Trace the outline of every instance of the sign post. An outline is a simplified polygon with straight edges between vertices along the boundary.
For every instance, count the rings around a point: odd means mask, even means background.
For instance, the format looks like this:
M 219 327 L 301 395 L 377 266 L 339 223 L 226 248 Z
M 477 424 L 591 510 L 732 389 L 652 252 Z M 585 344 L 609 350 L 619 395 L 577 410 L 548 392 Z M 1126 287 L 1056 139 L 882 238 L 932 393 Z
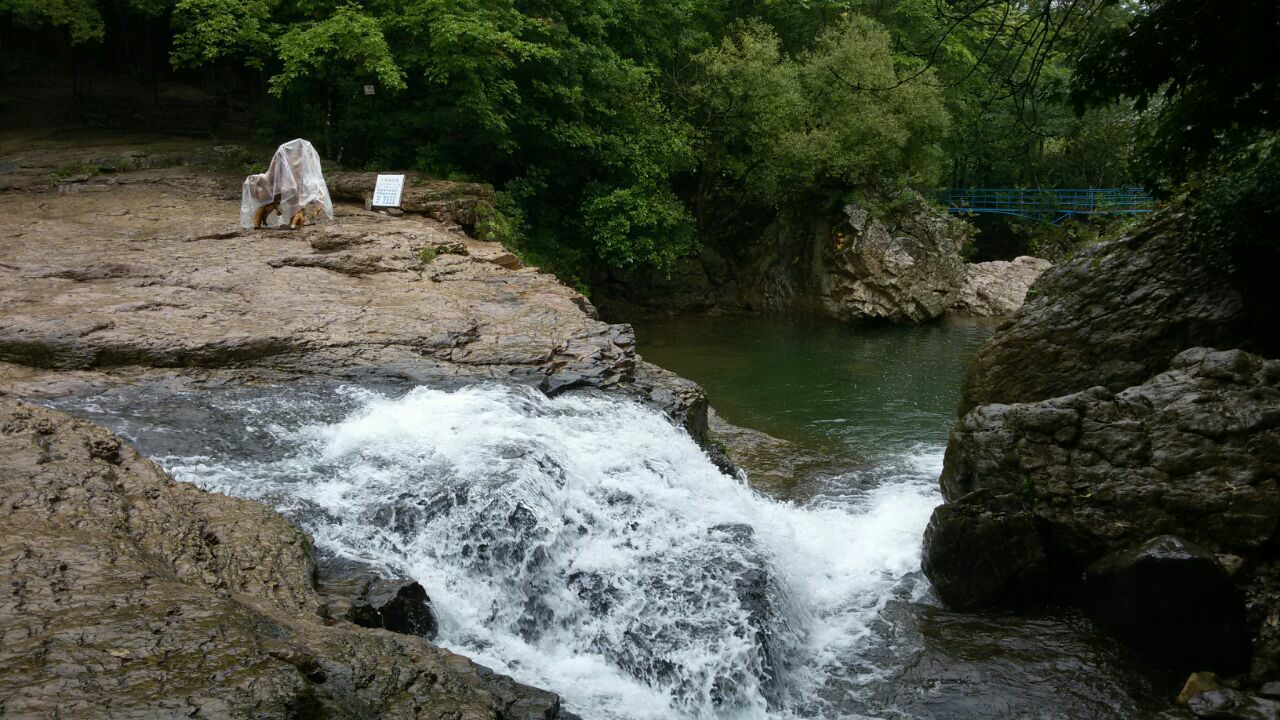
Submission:
M 379 174 L 377 177 L 371 205 L 375 207 L 396 208 L 400 207 L 405 175 L 385 175 Z

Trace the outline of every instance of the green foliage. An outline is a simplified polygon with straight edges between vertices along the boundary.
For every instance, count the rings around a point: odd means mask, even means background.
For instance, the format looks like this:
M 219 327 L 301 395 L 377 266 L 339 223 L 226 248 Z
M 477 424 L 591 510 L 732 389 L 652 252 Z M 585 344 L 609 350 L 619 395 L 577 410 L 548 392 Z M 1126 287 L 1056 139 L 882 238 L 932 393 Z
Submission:
M 477 207 L 478 220 L 474 230 L 477 237 L 482 240 L 501 243 L 510 249 L 520 247 L 525 240 L 527 232 L 522 209 L 509 193 L 498 192 L 493 204 L 482 204 Z
M 1149 109 L 1155 114 L 1143 141 L 1140 168 L 1150 186 L 1170 192 L 1202 166 L 1254 142 L 1260 132 L 1280 129 L 1280 76 L 1275 69 L 1275 43 L 1280 34 L 1280 15 L 1273 0 L 1236 0 L 1232 2 L 1204 2 L 1200 0 L 1156 0 L 1144 4 L 1126 25 L 1115 28 L 1086 48 L 1071 86 L 1071 97 L 1079 108 L 1110 103 L 1121 97 L 1132 99 L 1139 110 Z
M 12 15 L 19 20 L 34 24 L 47 23 L 56 27 L 66 28 L 72 45 L 78 45 L 102 40 L 105 32 L 105 23 L 97 3 L 92 0 L 0 0 L 0 14 Z
M 387 90 L 405 89 L 404 73 L 395 61 L 377 20 L 363 13 L 359 5 L 346 4 L 338 7 L 325 19 L 292 28 L 278 40 L 277 51 L 282 68 L 270 81 L 271 92 L 278 96 L 294 86 L 304 82 L 334 82 L 341 78 L 347 80 L 368 78 L 376 80 Z
M 1237 272 L 1260 260 L 1275 266 L 1280 250 L 1280 213 L 1277 209 L 1277 200 L 1280 196 L 1280 133 L 1269 133 L 1258 141 L 1225 158 L 1222 165 L 1193 178 L 1190 231 L 1193 240 L 1197 242 L 1207 260 L 1221 269 Z M 1274 285 L 1273 276 L 1265 281 Z
M 173 69 L 244 98 L 259 98 L 260 141 L 312 137 L 330 162 L 367 169 L 415 168 L 442 177 L 490 182 L 501 190 L 495 208 L 483 210 L 476 230 L 576 282 L 605 272 L 665 270 L 707 242 L 732 257 L 758 245 L 766 225 L 834 216 L 848 196 L 889 197 L 905 185 L 1090 186 L 1128 184 L 1134 140 L 1169 135 L 1179 119 L 1210 117 L 1211 137 L 1242 148 L 1252 125 L 1273 122 L 1276 77 L 1257 56 L 1269 47 L 1262 0 L 1207 4 L 1176 0 L 1139 4 L 1100 0 L 732 0 L 572 0 L 0 0 L 0 13 L 23 27 L 55 28 L 74 44 L 98 47 L 139 17 L 173 34 L 167 54 Z M 1194 23 L 1204 24 L 1208 46 L 1195 45 Z M 1231 69 L 1207 69 L 1221 50 Z M 1076 58 L 1086 54 L 1085 75 L 1073 80 Z M 1156 38 L 1161 23 L 1172 23 L 1167 44 Z M 1141 32 L 1128 56 L 1123 35 Z M 1067 239 L 1043 250 L 1055 253 L 1076 241 Z M 1079 117 L 1068 100 L 1089 106 Z
M 278 0 L 178 0 L 173 10 L 172 24 L 178 31 L 174 38 L 170 58 L 174 66 L 179 68 L 194 67 L 215 62 L 226 58 L 251 68 L 262 69 L 266 60 L 272 56 L 274 46 L 267 23 L 278 4 Z
M 655 183 L 643 182 L 622 188 L 601 188 L 592 192 L 583 206 L 583 221 L 596 244 L 596 252 L 606 264 L 623 269 L 652 265 L 666 271 L 680 258 L 691 252 L 695 247 L 690 220 L 683 204 L 671 191 Z
M 730 179 L 759 200 L 776 206 L 817 188 L 840 188 L 933 180 L 939 145 L 948 125 L 939 93 L 923 77 L 886 92 L 873 89 L 892 86 L 899 80 L 888 45 L 888 34 L 867 20 L 855 17 L 825 30 L 811 51 L 793 57 L 783 54 L 778 39 L 766 25 L 750 24 L 720 45 L 697 57 L 704 74 L 689 91 L 702 116 L 703 141 L 700 155 L 705 173 Z
M 929 184 L 936 180 L 941 143 L 948 129 L 948 116 L 929 72 L 918 73 L 896 67 L 887 32 L 869 19 L 853 16 L 825 28 L 806 51 L 788 54 L 772 28 L 760 22 L 745 23 L 721 43 L 694 58 L 700 72 L 682 96 L 698 133 L 699 193 L 696 198 L 703 234 L 731 236 L 738 232 L 722 218 L 742 216 L 744 204 L 777 211 L 789 206 L 808 205 L 841 195 L 852 187 L 899 187 L 907 183 Z

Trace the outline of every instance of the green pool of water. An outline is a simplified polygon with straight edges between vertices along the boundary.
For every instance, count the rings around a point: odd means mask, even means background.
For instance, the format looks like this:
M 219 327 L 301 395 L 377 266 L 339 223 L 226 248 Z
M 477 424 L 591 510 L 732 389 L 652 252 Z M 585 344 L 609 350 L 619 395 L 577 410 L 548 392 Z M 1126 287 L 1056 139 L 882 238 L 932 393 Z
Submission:
M 826 322 L 744 315 L 736 316 L 697 316 L 650 320 L 635 324 L 641 354 L 647 359 L 705 386 L 713 407 L 730 423 L 757 429 L 819 451 L 870 461 L 920 445 L 941 446 L 954 419 L 965 365 L 995 328 L 990 321 L 952 321 L 921 326 L 848 326 Z

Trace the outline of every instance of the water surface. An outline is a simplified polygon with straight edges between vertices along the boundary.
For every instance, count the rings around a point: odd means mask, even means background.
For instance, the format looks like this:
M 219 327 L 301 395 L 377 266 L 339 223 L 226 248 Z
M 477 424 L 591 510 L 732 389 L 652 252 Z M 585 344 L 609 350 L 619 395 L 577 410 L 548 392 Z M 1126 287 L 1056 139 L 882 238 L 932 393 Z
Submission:
M 773 720 L 845 718 L 1150 718 L 1165 691 L 1080 615 L 1056 614 L 1030 620 L 992 614 L 956 616 L 937 607 L 920 569 L 920 537 L 938 497 L 937 478 L 963 366 L 988 331 L 980 327 L 860 328 L 738 317 L 662 321 L 638 328 L 645 357 L 704 384 L 726 418 L 843 458 L 845 469 L 810 479 L 806 493 L 764 491 L 718 470 L 690 437 L 658 411 L 626 399 L 589 392 L 548 398 L 528 388 L 488 384 L 463 387 L 365 386 L 320 382 L 179 392 L 145 383 L 59 404 L 115 428 L 184 482 L 270 504 L 303 526 L 324 553 L 365 562 L 424 583 L 440 622 L 440 643 L 522 681 L 559 692 L 569 708 L 587 718 L 611 720 Z
M 919 445 L 941 446 L 954 419 L 961 379 L 967 362 L 995 328 L 990 321 L 950 322 L 918 326 L 848 326 L 827 322 L 745 315 L 679 317 L 636 323 L 639 352 L 648 360 L 702 384 L 715 408 L 728 422 L 753 428 L 819 451 L 847 455 L 856 460 L 884 459 Z

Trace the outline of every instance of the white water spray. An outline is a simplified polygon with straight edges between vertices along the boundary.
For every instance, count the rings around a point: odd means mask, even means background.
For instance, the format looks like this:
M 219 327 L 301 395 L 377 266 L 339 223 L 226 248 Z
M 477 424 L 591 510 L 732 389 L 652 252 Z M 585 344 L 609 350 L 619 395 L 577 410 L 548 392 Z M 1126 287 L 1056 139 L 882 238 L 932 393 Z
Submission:
M 935 449 L 903 457 L 899 467 L 879 470 L 879 484 L 869 491 L 812 501 L 803 508 L 769 499 L 717 470 L 688 436 L 659 413 L 634 403 L 603 397 L 547 397 L 522 389 L 479 387 L 449 392 L 419 388 L 395 399 L 355 389 L 358 409 L 338 423 L 267 429 L 288 450 L 282 460 L 236 461 L 207 457 L 161 458 L 175 476 L 215 491 L 264 500 L 299 520 L 324 549 L 412 576 L 427 588 L 441 623 L 440 643 L 522 681 L 561 693 L 570 709 L 592 718 L 694 718 L 837 717 L 841 710 L 818 699 L 831 679 L 876 674 L 855 658 L 872 639 L 875 617 L 892 596 L 923 592 L 918 572 L 921 533 L 938 498 L 935 483 L 942 453 Z

